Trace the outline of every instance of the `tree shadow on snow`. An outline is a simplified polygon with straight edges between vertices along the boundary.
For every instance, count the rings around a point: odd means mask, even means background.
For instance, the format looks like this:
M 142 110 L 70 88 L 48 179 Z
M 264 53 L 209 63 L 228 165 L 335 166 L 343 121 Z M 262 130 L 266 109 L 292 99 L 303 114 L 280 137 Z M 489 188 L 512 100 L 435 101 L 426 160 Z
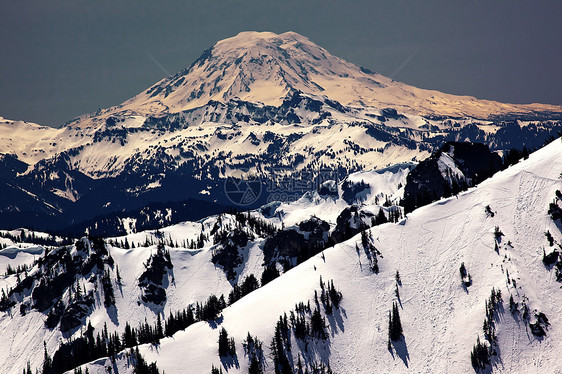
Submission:
M 220 359 L 222 365 L 228 373 L 229 368 L 232 368 L 239 369 L 240 367 L 238 359 L 236 354 L 233 356 L 221 356 Z
M 327 315 L 326 317 L 329 324 L 329 328 L 332 337 L 340 331 L 343 332 L 345 331 L 343 318 L 347 318 L 346 312 L 344 308 L 340 306 L 339 308 L 333 308 L 333 311 L 331 315 Z
M 153 313 L 156 315 L 160 314 L 163 315 L 164 315 L 164 307 L 166 303 L 167 302 L 162 303 L 161 305 L 152 303 L 153 302 L 147 302 L 141 301 L 141 303 Z
M 160 342 L 159 341 L 155 343 L 154 342 L 149 344 L 149 346 L 148 346 L 150 350 L 159 354 L 161 350 Z
M 216 319 L 207 321 L 209 325 L 212 329 L 217 329 L 219 325 L 221 325 L 223 321 L 224 317 L 222 315 L 217 318 Z
M 123 297 L 123 282 L 122 280 L 117 282 L 118 287 L 121 297 Z
M 498 344 L 494 344 L 494 346 L 491 358 L 491 365 L 490 369 L 496 369 L 494 368 L 501 369 L 503 366 L 503 361 L 501 358 L 501 350 Z M 494 371 L 496 370 L 490 370 L 490 373 Z
M 119 326 L 118 314 L 117 309 L 115 305 L 111 305 L 108 307 L 106 307 L 106 310 L 109 317 L 112 322 L 117 326 Z
M 496 310 L 494 314 L 493 315 L 493 319 L 495 323 L 501 323 L 504 318 L 505 309 L 503 305 L 503 303 L 500 303 L 496 306 Z
M 304 341 L 300 339 L 296 339 L 299 352 L 302 360 L 303 366 L 310 368 L 319 367 L 323 364 L 328 366 L 331 353 L 331 343 L 328 337 L 326 340 L 315 337 L 313 338 L 306 338 Z M 295 366 L 292 353 L 289 358 L 291 366 Z
M 406 341 L 404 336 L 402 336 L 399 340 L 393 341 L 392 342 L 393 348 L 397 355 L 404 363 L 406 367 L 408 367 L 408 363 L 410 359 L 409 357 L 409 353 L 407 347 Z M 394 359 L 394 354 L 393 357 Z

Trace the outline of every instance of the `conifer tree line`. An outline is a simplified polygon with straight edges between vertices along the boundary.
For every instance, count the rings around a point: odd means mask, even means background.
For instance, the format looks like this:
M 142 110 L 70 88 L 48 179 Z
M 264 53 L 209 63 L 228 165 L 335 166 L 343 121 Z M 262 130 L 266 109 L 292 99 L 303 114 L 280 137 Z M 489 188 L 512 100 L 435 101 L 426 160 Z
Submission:
M 4 274 L 6 277 L 10 275 L 16 275 L 19 277 L 22 273 L 26 276 L 27 276 L 27 272 L 30 270 L 32 266 L 25 264 L 19 265 L 15 268 L 12 267 L 10 263 L 9 263 Z
M 296 304 L 294 309 L 289 312 L 289 316 L 285 313 L 281 315 L 276 323 L 272 340 L 269 347 L 273 358 L 274 372 L 279 374 L 288 373 L 308 374 L 313 373 L 332 373 L 329 363 L 308 363 L 309 367 L 301 361 L 301 354 L 308 354 L 308 346 L 315 341 L 323 341 L 328 339 L 327 325 L 325 315 L 331 315 L 335 310 L 339 309 L 343 294 L 335 286 L 333 280 L 326 282 L 320 277 L 320 289 L 314 292 L 314 309 L 309 300 L 306 304 L 302 302 Z M 249 333 L 242 344 L 249 361 L 249 374 L 263 374 L 265 369 L 265 361 L 262 344 L 260 340 Z M 234 357 L 236 353 L 236 347 L 234 339 L 230 338 L 225 328 L 220 329 L 218 339 L 218 352 L 220 357 Z M 291 335 L 305 344 L 305 351 L 298 353 L 298 362 L 293 367 Z M 211 373 L 222 373 L 223 371 L 221 367 L 212 366 Z
M 365 254 L 369 262 L 370 269 L 375 273 L 379 273 L 378 256 L 382 257 L 381 252 L 374 246 L 374 242 L 371 231 L 367 229 L 361 232 L 361 244 Z M 356 243 L 356 251 L 359 257 L 360 251 L 358 245 Z
M 471 363 L 475 371 L 479 371 L 491 364 L 491 357 L 496 354 L 497 337 L 494 319 L 503 302 L 501 290 L 492 288 L 490 297 L 485 302 L 486 316 L 483 323 L 483 331 L 485 339 L 483 343 L 478 336 L 477 341 L 471 352 Z
M 278 231 L 277 227 L 263 218 L 252 216 L 250 211 L 245 212 L 241 212 L 231 209 L 224 213 L 219 214 L 216 222 L 209 235 L 204 233 L 203 226 L 197 238 L 193 239 L 174 240 L 170 234 L 167 235 L 158 229 L 154 231 L 152 236 L 146 236 L 143 243 L 129 242 L 128 238 L 120 239 L 109 239 L 107 243 L 117 248 L 129 249 L 139 247 L 143 247 L 147 248 L 161 243 L 166 246 L 173 248 L 182 248 L 197 249 L 202 248 L 210 241 L 214 243 L 218 243 L 223 235 L 235 229 L 246 230 L 250 230 L 260 237 L 269 237 Z M 227 216 L 234 219 L 234 225 L 223 222 Z
M 233 286 L 233 290 L 229 293 L 228 300 L 229 305 L 230 305 L 237 301 L 251 292 L 259 288 L 260 286 L 259 282 L 253 274 L 250 274 L 244 278 L 240 285 L 237 284 Z
M 52 373 L 59 373 L 69 370 L 96 359 L 107 357 L 114 361 L 117 353 L 125 349 L 148 343 L 157 344 L 161 338 L 172 335 L 176 332 L 196 322 L 190 308 L 182 311 L 171 314 L 163 324 L 159 314 L 154 325 L 150 325 L 147 321 L 134 328 L 127 322 L 122 336 L 116 332 L 109 334 L 106 325 L 94 338 L 94 329 L 90 322 L 80 337 L 61 343 L 53 358 L 43 365 L 52 368 Z M 45 349 L 46 357 L 48 356 Z
M 33 308 L 57 318 L 47 323 L 50 328 L 54 327 L 64 312 L 71 314 L 73 306 L 75 310 L 79 309 L 76 304 L 82 304 L 87 308 L 93 304 L 92 290 L 87 294 L 83 283 L 78 285 L 76 280 L 80 277 L 90 276 L 88 281 L 97 287 L 99 278 L 106 282 L 104 289 L 108 302 L 112 302 L 112 287 L 107 274 L 114 265 L 114 261 L 101 238 L 85 237 L 75 242 L 74 246 L 78 255 L 71 254 L 72 246 L 62 246 L 54 249 L 46 248 L 44 255 L 37 258 L 30 267 L 22 267 L 24 278 L 20 278 L 20 273 L 16 273 L 17 281 L 14 287 L 2 292 L 2 296 L 0 300 L 0 310 L 6 310 L 15 305 L 20 295 L 27 290 L 31 290 L 32 305 L 19 306 L 22 308 Z M 68 302 L 65 306 L 61 300 L 66 292 L 68 295 Z M 37 270 L 30 274 L 28 270 L 37 266 Z M 83 298 L 72 297 L 76 293 Z M 54 326 L 49 325 L 54 321 Z
M 497 166 L 484 167 L 470 179 L 458 179 L 447 170 L 447 176 L 443 181 L 442 187 L 436 191 L 433 189 L 425 189 L 416 192 L 414 196 L 406 194 L 406 195 L 399 204 L 404 207 L 404 213 L 409 213 L 419 207 L 427 205 L 434 201 L 436 201 L 443 197 L 449 197 L 457 194 L 491 177 L 498 171 L 507 169 L 509 167 L 516 164 L 522 159 L 527 159 L 532 151 L 525 146 L 521 149 L 514 148 L 504 151 L 502 158 Z M 430 159 L 436 159 L 441 155 L 441 151 L 430 155 Z
M 121 350 L 134 347 L 141 344 L 157 344 L 161 338 L 171 336 L 178 331 L 182 330 L 199 321 L 207 321 L 216 319 L 227 305 L 224 296 L 210 295 L 204 303 L 197 303 L 193 306 L 189 306 L 183 310 L 172 313 L 163 321 L 158 313 L 156 322 L 152 325 L 146 321 L 133 328 L 127 321 L 123 334 L 120 335 L 116 332 L 112 334 L 107 334 L 107 326 L 94 338 L 93 334 L 94 330 L 90 323 L 81 337 L 61 343 L 54 355 L 52 367 L 59 369 L 63 372 L 74 368 L 90 361 L 104 357 L 115 359 L 115 355 Z M 250 293 L 258 282 L 251 273 L 239 287 L 236 295 L 240 295 L 241 290 Z M 332 283 L 325 288 L 333 293 L 337 293 Z M 236 301 L 233 290 L 229 299 Z M 335 305 L 340 305 L 338 300 Z
M 286 373 L 296 373 L 303 374 L 312 372 L 315 373 L 332 373 L 328 362 L 323 362 L 316 364 L 311 364 L 310 371 L 308 367 L 301 362 L 300 354 L 309 354 L 308 347 L 315 341 L 322 341 L 327 340 L 329 336 L 327 330 L 326 320 L 324 315 L 331 315 L 335 309 L 339 309 L 342 298 L 341 292 L 337 290 L 332 279 L 326 283 L 320 278 L 320 296 L 318 296 L 318 290 L 315 290 L 314 299 L 314 308 L 311 307 L 310 301 L 305 304 L 303 302 L 296 304 L 294 310 L 290 310 L 289 319 L 286 314 L 281 315 L 276 324 L 274 332 L 274 336 L 270 344 L 270 349 L 272 353 L 275 373 L 283 374 Z M 295 368 L 291 365 L 292 359 L 288 359 L 292 354 L 291 335 L 304 343 L 305 350 L 298 353 L 298 360 Z
M 73 240 L 69 237 L 58 237 L 54 235 L 50 234 L 46 236 L 40 235 L 36 235 L 35 231 L 29 230 L 27 234 L 25 229 L 20 229 L 19 235 L 15 234 L 12 234 L 8 231 L 0 230 L 0 238 L 8 239 L 14 243 L 30 243 L 42 246 L 52 247 L 68 245 L 72 244 Z M 0 249 L 6 248 L 6 244 L 4 244 L 4 247 Z
M 226 330 L 223 326 L 219 331 L 218 344 L 218 353 L 220 357 L 232 356 L 236 356 L 236 349 L 235 342 L 234 338 L 229 338 Z
M 159 305 L 163 304 L 166 300 L 166 290 L 162 286 L 164 278 L 173 267 L 171 260 L 170 253 L 166 248 L 163 242 L 159 242 L 157 246 L 156 252 L 151 254 L 144 264 L 144 272 L 139 276 L 138 285 L 142 291 L 141 299 L 146 303 L 150 302 Z
M 134 373 L 143 374 L 160 374 L 160 373 L 155 363 L 148 364 L 139 352 L 137 343 L 143 339 L 153 339 L 147 336 L 148 333 L 154 334 L 158 333 L 149 327 L 145 321 L 145 326 L 139 326 L 139 339 L 137 342 L 136 338 L 137 332 L 127 324 L 126 331 L 121 339 L 117 332 L 110 334 L 107 329 L 106 324 L 100 333 L 94 339 L 94 329 L 90 323 L 81 336 L 66 343 L 63 343 L 51 358 L 44 343 L 44 357 L 41 369 L 41 374 L 57 374 L 74 369 L 74 373 L 82 373 L 82 370 L 78 367 L 86 363 L 99 358 L 108 357 L 115 363 L 117 353 L 127 348 L 131 350 L 127 353 L 134 367 Z M 26 374 L 32 373 L 28 362 L 27 368 L 22 371 Z M 88 374 L 87 368 L 84 374 Z

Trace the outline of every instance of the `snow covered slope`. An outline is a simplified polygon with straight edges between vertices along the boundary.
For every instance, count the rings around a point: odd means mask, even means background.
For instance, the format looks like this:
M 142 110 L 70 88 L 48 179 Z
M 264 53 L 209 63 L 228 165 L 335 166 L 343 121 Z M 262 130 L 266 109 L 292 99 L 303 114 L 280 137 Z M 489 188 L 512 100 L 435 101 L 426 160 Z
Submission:
M 162 340 L 159 346 L 143 345 L 140 351 L 149 362 L 154 361 L 167 373 L 191 372 L 196 373 L 209 372 L 212 364 L 217 367 L 228 366 L 228 372 L 246 372 L 249 365 L 241 345 L 248 332 L 263 341 L 266 360 L 266 372 L 274 372 L 268 347 L 273 337 L 275 324 L 281 314 L 288 313 L 299 301 L 313 300 L 314 290 L 319 289 L 319 279 L 332 280 L 343 295 L 342 305 L 327 318 L 328 341 L 311 340 L 308 353 L 291 332 L 292 362 L 296 364 L 298 352 L 305 363 L 308 356 L 328 363 L 335 372 L 369 373 L 374 371 L 402 373 L 407 371 L 429 373 L 472 372 L 470 353 L 478 338 L 483 341 L 482 324 L 486 317 L 485 304 L 493 288 L 501 290 L 503 303 L 496 315 L 497 355 L 492 358 L 493 372 L 559 372 L 562 368 L 559 356 L 562 351 L 562 293 L 553 273 L 542 262 L 543 247 L 548 252 L 552 250 L 545 238 L 545 231 L 552 233 L 557 243 L 562 243 L 560 228 L 547 215 L 548 204 L 553 200 L 555 190 L 562 188 L 562 141 L 558 139 L 525 160 L 458 196 L 440 201 L 416 210 L 398 224 L 384 224 L 370 229 L 374 246 L 381 252 L 378 273 L 372 273 L 363 250 L 356 250 L 362 239 L 359 235 L 314 257 L 225 309 L 221 319 L 213 323 L 201 322 Z M 394 343 L 390 352 L 387 346 L 389 311 L 397 300 L 405 338 Z M 236 360 L 220 360 L 217 354 L 218 332 L 223 326 L 236 341 Z M 544 338 L 538 338 L 530 332 L 529 323 L 535 323 L 537 312 L 545 313 L 550 324 Z M 468 288 L 461 284 L 459 267 L 464 262 L 473 282 Z M 120 373 L 132 372 L 122 355 L 113 367 Z M 90 372 L 103 373 L 108 362 L 103 360 L 89 365 Z M 508 301 L 511 295 L 518 306 L 516 312 L 511 313 Z M 529 308 L 529 321 L 524 320 L 523 304 Z M 399 270 L 401 282 L 397 284 L 394 273 Z M 493 216 L 486 212 L 487 204 L 492 208 Z M 504 236 L 495 236 L 495 231 L 501 231 Z M 395 287 L 399 290 L 399 300 L 395 295 Z
M 104 307 L 104 293 L 95 270 L 85 274 L 78 272 L 73 283 L 83 286 L 87 293 L 93 292 L 94 302 L 81 319 L 82 327 L 89 323 L 98 331 L 107 325 L 108 331 L 122 333 L 126 322 L 135 327 L 145 320 L 154 324 L 157 314 L 166 316 L 197 302 L 203 302 L 212 294 L 228 296 L 234 285 L 253 273 L 259 280 L 264 270 L 264 243 L 267 235 L 259 235 L 249 227 L 246 231 L 251 236 L 247 244 L 238 249 L 242 261 L 234 268 L 235 278 L 229 279 L 222 265 L 214 263 L 213 258 L 222 245 L 214 240 L 224 229 L 228 232 L 238 225 L 233 214 L 223 214 L 219 216 L 212 216 L 197 222 L 185 222 L 157 230 L 133 232 L 125 236 L 106 238 L 108 252 L 115 266 L 104 265 L 102 271 L 107 270 L 113 279 L 120 273 L 121 281 L 112 283 L 115 290 L 115 307 Z M 53 309 L 39 310 L 34 306 L 37 300 L 34 289 L 43 277 L 62 278 L 75 265 L 58 263 L 52 269 L 10 298 L 18 303 L 0 313 L 0 332 L 11 344 L 0 346 L 0 365 L 8 372 L 19 372 L 29 360 L 32 367 L 40 367 L 42 358 L 43 341 L 47 342 L 47 349 L 52 354 L 57 350 L 60 341 L 81 336 L 83 329 L 73 328 L 68 331 L 61 331 L 61 325 L 49 328 L 45 324 Z M 346 192 L 343 180 L 336 189 L 336 195 L 320 196 L 317 192 L 306 195 L 294 203 L 275 203 L 256 211 L 251 215 L 279 227 L 298 228 L 299 223 L 315 217 L 326 221 L 331 229 L 336 225 L 336 217 L 349 205 L 342 197 Z M 0 252 L 0 271 L 4 271 L 10 263 L 13 268 L 25 264 L 30 267 L 28 273 L 0 275 L 0 287 L 8 293 L 8 287 L 15 288 L 27 275 L 36 276 L 40 267 L 36 261 L 45 250 L 42 246 L 19 242 L 23 230 L 13 230 L 0 233 L 19 240 L 0 239 L 0 243 L 8 246 Z M 357 173 L 350 176 L 349 180 L 355 183 L 360 181 L 369 184 L 351 200 L 358 203 L 367 200 L 371 209 L 379 208 L 375 200 L 385 201 L 386 197 L 401 197 L 399 185 L 404 184 L 407 171 L 414 165 L 406 164 L 383 170 Z M 175 247 L 167 246 L 173 266 L 165 281 L 166 300 L 162 305 L 156 305 L 142 301 L 142 291 L 138 285 L 148 259 L 156 250 L 156 245 L 161 239 Z M 78 264 L 91 261 L 81 258 L 94 256 L 92 250 L 83 255 L 76 245 L 70 245 L 69 253 L 79 259 Z M 70 304 L 72 290 L 63 288 L 56 297 L 66 304 Z M 49 234 L 24 231 L 27 239 L 36 238 L 47 239 Z M 49 248 L 51 254 L 66 250 Z M 55 255 L 59 262 L 66 261 L 65 257 Z M 54 275 L 61 266 L 67 271 Z M 197 242 L 202 235 L 202 241 L 196 245 L 191 243 Z

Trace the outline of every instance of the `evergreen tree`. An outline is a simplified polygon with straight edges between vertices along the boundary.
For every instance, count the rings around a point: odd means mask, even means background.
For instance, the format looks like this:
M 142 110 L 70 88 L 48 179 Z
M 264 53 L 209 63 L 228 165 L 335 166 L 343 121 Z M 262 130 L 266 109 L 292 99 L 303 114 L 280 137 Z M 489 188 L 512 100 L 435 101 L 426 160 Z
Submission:
M 233 356 L 236 354 L 235 347 L 234 339 L 233 338 L 229 339 L 228 334 L 225 328 L 223 326 L 219 332 L 219 337 L 218 342 L 219 346 L 218 350 L 219 356 L 223 357 L 228 356 Z
M 263 272 L 261 278 L 261 285 L 263 286 L 279 276 L 280 275 L 279 271 L 275 265 L 276 264 L 271 264 L 266 267 Z
M 375 219 L 376 224 L 379 225 L 385 223 L 389 222 L 388 221 L 386 217 L 382 208 L 380 208 L 378 213 Z
M 147 363 L 143 357 L 141 356 L 137 346 L 134 353 L 135 361 L 134 370 L 134 374 L 160 374 L 160 373 L 155 363 L 147 364 Z
M 472 365 L 476 370 L 483 369 L 490 364 L 490 355 L 488 347 L 480 341 L 478 336 L 476 345 L 473 348 L 471 354 L 471 361 Z
M 321 339 L 325 339 L 327 338 L 325 321 L 324 317 L 321 315 L 319 308 L 315 308 L 312 314 L 311 319 L 311 331 L 312 335 L 316 336 Z
M 461 278 L 464 279 L 467 275 L 466 267 L 465 266 L 464 262 L 461 262 L 460 269 L 459 268 Z
M 394 341 L 399 340 L 403 333 L 399 312 L 398 306 L 396 302 L 393 303 L 392 313 L 389 312 L 389 338 Z
M 121 285 L 122 284 L 122 280 L 119 269 L 118 265 L 116 265 L 116 272 L 117 284 Z
M 42 374 L 54 374 L 54 372 L 51 358 L 47 351 L 46 342 L 44 342 L 44 358 L 42 368 Z
M 26 368 L 23 370 L 23 374 L 32 374 L 31 365 L 29 360 L 27 363 L 27 364 Z
M 513 314 L 514 313 L 517 311 L 517 304 L 514 300 L 513 295 L 510 295 L 509 304 L 510 310 Z
M 156 331 L 156 338 L 159 339 L 163 338 L 164 336 L 163 328 L 161 318 L 159 312 L 157 316 Z
M 115 299 L 113 286 L 111 281 L 110 272 L 109 270 L 105 270 L 102 277 L 102 283 L 104 294 L 104 304 L 106 308 L 112 305 L 115 305 Z
M 248 374 L 263 374 L 263 354 L 262 343 L 258 339 L 251 336 L 249 331 L 243 345 L 244 349 L 249 359 L 249 365 Z

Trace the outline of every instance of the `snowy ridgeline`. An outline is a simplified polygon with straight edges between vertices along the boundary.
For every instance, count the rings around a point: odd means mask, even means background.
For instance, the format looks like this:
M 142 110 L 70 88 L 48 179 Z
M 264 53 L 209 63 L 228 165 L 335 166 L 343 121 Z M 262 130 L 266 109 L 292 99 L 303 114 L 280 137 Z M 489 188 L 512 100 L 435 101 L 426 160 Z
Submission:
M 28 361 L 33 369 L 44 363 L 43 340 L 54 362 L 60 362 L 59 342 L 88 335 L 87 323 L 113 347 L 107 353 L 116 359 L 96 358 L 81 371 L 133 373 L 137 352 L 122 348 L 139 343 L 138 353 L 167 373 L 224 371 L 233 372 L 271 372 L 283 368 L 368 373 L 375 368 L 384 372 L 470 372 L 480 365 L 502 372 L 554 371 L 562 369 L 558 356 L 562 349 L 560 334 L 560 295 L 562 235 L 556 191 L 562 189 L 562 143 L 558 140 L 468 191 L 415 210 L 397 223 L 383 223 L 395 208 L 376 205 L 402 197 L 405 174 L 365 173 L 348 178 L 357 185 L 365 182 L 377 190 L 355 189 L 360 206 L 352 207 L 343 199 L 342 182 L 338 198 L 309 194 L 293 204 L 274 204 L 248 214 L 222 214 L 195 223 L 187 222 L 159 230 L 106 239 L 106 254 L 99 242 L 83 241 L 66 249 L 51 249 L 40 264 L 1 279 L 1 287 L 17 287 L 17 278 L 35 281 L 11 297 L 14 304 L 0 315 L 0 332 L 11 343 L 0 346 L 0 364 L 8 373 L 20 373 Z M 57 278 L 52 275 L 62 270 L 75 274 L 68 288 L 62 287 L 59 308 L 33 290 Z M 9 253 L 16 258 L 30 254 L 11 245 Z M 128 324 L 138 334 L 134 339 L 126 333 Z M 61 261 L 47 266 L 55 254 Z M 113 332 L 119 333 L 117 353 Z M 3 265 L 12 259 L 0 254 Z M 55 327 L 45 325 L 50 315 Z M 32 266 L 34 258 L 21 262 Z
M 67 235 L 76 235 L 91 225 L 116 226 L 110 218 L 124 211 L 133 212 L 164 201 L 177 204 L 192 199 L 204 202 L 203 209 L 184 210 L 182 217 L 158 222 L 162 226 L 187 220 L 193 220 L 222 211 L 222 206 L 231 205 L 223 189 L 226 177 L 252 177 L 282 186 L 286 175 L 304 181 L 324 169 L 343 174 L 424 159 L 447 141 L 468 141 L 486 144 L 494 151 L 541 147 L 546 139 L 562 130 L 562 107 L 542 104 L 514 105 L 420 89 L 393 80 L 340 59 L 301 35 L 291 32 L 281 34 L 246 32 L 217 43 L 205 52 L 189 68 L 165 78 L 122 104 L 80 116 L 58 128 L 0 118 L 0 214 L 0 226 L 14 228 L 25 225 L 48 231 L 65 229 Z M 252 208 L 280 198 L 262 195 Z M 157 226 L 145 225 L 137 231 Z M 146 217 L 152 224 L 157 218 Z M 446 166 L 446 156 L 440 162 Z M 141 223 L 143 215 L 135 217 Z

